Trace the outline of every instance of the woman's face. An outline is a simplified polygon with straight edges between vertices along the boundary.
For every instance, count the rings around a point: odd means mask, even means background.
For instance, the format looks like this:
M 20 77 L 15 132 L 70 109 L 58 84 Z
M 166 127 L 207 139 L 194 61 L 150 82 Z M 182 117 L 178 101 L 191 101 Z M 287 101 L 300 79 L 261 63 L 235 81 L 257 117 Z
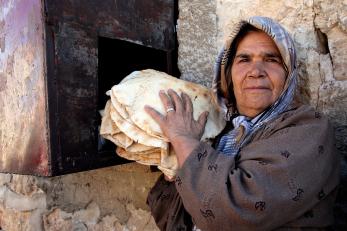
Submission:
M 236 99 L 237 108 L 240 114 L 253 118 L 275 102 L 280 95 L 283 89 L 286 77 L 286 73 L 282 63 L 282 59 L 279 50 L 271 38 L 263 32 L 256 32 L 252 31 L 247 34 L 240 42 L 237 48 L 235 58 L 233 62 L 231 71 L 234 94 Z

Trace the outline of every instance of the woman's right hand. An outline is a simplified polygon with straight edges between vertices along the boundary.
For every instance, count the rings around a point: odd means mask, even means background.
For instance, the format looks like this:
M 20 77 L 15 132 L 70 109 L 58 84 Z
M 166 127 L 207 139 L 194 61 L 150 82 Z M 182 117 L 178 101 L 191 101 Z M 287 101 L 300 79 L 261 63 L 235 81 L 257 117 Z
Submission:
M 172 145 L 177 155 L 179 166 L 182 166 L 185 160 L 188 156 L 198 144 L 203 134 L 207 120 L 208 112 L 203 112 L 196 121 L 193 116 L 193 105 L 191 100 L 187 94 L 183 93 L 182 92 L 181 97 L 173 90 L 169 89 L 167 94 L 163 91 L 159 91 L 159 96 L 166 110 L 168 111 L 166 115 L 163 115 L 154 109 L 148 106 L 145 107 L 145 111 L 158 123 L 163 133 Z M 175 110 L 169 110 L 167 109 L 173 108 Z

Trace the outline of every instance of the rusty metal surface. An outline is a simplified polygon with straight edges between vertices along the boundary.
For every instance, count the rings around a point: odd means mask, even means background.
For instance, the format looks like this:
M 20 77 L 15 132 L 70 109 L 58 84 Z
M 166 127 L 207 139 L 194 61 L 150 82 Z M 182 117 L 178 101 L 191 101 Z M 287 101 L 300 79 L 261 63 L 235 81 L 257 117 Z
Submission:
M 45 0 L 46 10 L 49 24 L 54 26 L 59 35 L 66 36 L 87 36 L 92 38 L 94 36 L 102 36 L 110 38 L 124 39 L 130 41 L 154 48 L 168 51 L 174 49 L 175 45 L 174 34 L 174 0 L 115 0 L 105 0 L 101 1 L 93 0 Z
M 6 0 L 0 1 L 0 171 L 26 174 L 45 175 L 49 175 L 48 138 L 47 132 L 46 107 L 45 68 L 44 33 L 42 12 L 43 12 L 41 0 L 18 0 L 14 1 Z
M 1 0 L 0 5 L 0 171 L 5 172 L 51 176 L 123 163 L 125 162 L 113 153 L 98 153 L 98 128 L 100 121 L 98 114 L 98 40 L 99 36 L 123 40 L 164 51 L 169 54 L 175 47 L 174 22 L 174 0 L 101 0 Z
M 128 1 L 120 0 L 87 1 L 83 0 L 45 0 L 47 55 L 47 73 L 48 93 L 52 158 L 52 175 L 90 169 L 125 162 L 112 153 L 98 153 L 98 126 L 100 122 L 98 115 L 98 36 L 120 39 L 166 51 L 173 50 L 175 43 L 174 30 L 174 0 L 132 0 Z M 117 73 L 117 65 L 113 73 Z

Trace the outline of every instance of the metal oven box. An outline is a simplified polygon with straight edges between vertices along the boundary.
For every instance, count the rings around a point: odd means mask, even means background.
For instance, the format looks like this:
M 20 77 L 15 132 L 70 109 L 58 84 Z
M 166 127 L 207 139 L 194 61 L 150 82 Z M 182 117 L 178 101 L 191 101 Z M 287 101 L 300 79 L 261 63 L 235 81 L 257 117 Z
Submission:
M 0 172 L 51 176 L 86 170 L 123 163 L 124 160 L 116 156 L 114 151 L 100 149 L 98 127 L 100 123 L 99 111 L 105 102 L 104 90 L 112 84 L 118 83 L 132 69 L 153 67 L 172 74 L 176 48 L 175 31 L 175 19 L 177 15 L 177 1 L 171 0 L 18 0 L 2 0 L 0 4 Z M 136 61 L 139 54 L 145 57 L 147 51 L 159 60 L 151 63 Z M 116 46 L 111 48 L 114 41 L 118 42 Z M 108 66 L 108 70 L 103 69 L 101 65 Z M 130 48 L 124 49 L 130 44 Z M 123 68 L 128 65 L 128 69 Z

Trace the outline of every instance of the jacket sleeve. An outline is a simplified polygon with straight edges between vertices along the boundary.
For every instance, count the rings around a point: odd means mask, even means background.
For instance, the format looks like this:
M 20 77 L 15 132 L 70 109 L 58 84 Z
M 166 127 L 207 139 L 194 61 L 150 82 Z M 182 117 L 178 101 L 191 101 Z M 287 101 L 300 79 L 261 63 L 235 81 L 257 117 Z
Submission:
M 150 208 L 153 217 L 158 227 L 161 231 L 176 231 L 174 230 L 187 231 L 192 230 L 192 223 L 191 218 L 183 206 L 182 201 L 175 187 L 174 183 L 166 181 L 163 174 L 159 178 L 156 183 L 150 191 L 147 198 L 147 203 Z
M 325 198 L 338 184 L 338 159 L 334 147 L 332 130 L 326 119 L 312 117 L 310 111 L 286 118 L 279 118 L 281 122 L 271 124 L 264 129 L 261 135 L 248 145 L 243 148 L 236 159 L 218 152 L 205 143 L 201 143 L 189 156 L 180 170 L 176 178 L 176 187 L 183 201 L 184 206 L 191 215 L 196 226 L 203 230 L 272 230 L 298 218 Z M 323 218 L 318 221 L 323 226 L 328 226 L 330 221 Z

